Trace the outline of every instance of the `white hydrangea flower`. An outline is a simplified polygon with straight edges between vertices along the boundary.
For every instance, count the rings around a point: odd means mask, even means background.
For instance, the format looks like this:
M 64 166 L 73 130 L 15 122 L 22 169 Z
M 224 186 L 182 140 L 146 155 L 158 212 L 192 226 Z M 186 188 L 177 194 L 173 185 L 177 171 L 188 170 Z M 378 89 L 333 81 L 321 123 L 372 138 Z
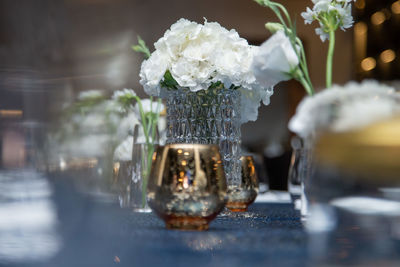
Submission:
M 222 82 L 227 89 L 233 86 L 237 86 L 247 90 L 259 90 L 255 94 L 264 96 L 265 103 L 269 102 L 270 91 L 269 87 L 266 89 L 260 86 L 251 69 L 254 54 L 258 47 L 250 46 L 246 40 L 240 37 L 238 33 L 234 30 L 229 31 L 216 22 L 209 22 L 205 21 L 203 25 L 183 19 L 179 19 L 154 45 L 156 50 L 151 55 L 149 59 L 145 60 L 142 64 L 140 74 L 140 83 L 143 85 L 145 92 L 151 95 L 159 96 L 162 88 L 160 84 L 163 80 L 166 72 L 169 71 L 180 87 L 187 88 L 194 92 L 201 90 L 208 89 L 213 83 Z M 252 107 L 259 103 L 251 103 Z
M 351 13 L 351 3 L 354 0 L 311 0 L 314 4 L 313 9 L 307 7 L 306 11 L 301 13 L 301 16 L 304 18 L 305 24 L 310 24 L 314 21 L 318 22 L 320 27 L 316 29 L 316 34 L 320 36 L 320 37 L 323 42 L 329 38 L 329 34 L 328 34 L 331 29 L 335 29 L 339 27 L 344 31 L 352 26 L 354 22 Z
M 399 112 L 400 108 L 398 105 L 396 108 L 396 101 L 391 98 L 382 98 L 378 100 L 375 98 L 369 98 L 359 101 L 351 101 L 347 104 L 342 106 L 338 111 L 338 114 L 336 115 L 339 119 L 335 120 L 331 127 L 334 131 L 345 131 L 354 128 L 358 128 L 383 119 L 391 117 L 395 111 Z
M 314 134 L 318 131 L 328 130 L 335 131 L 345 131 L 365 126 L 376 121 L 387 118 L 395 114 L 400 113 L 400 95 L 395 92 L 393 88 L 379 83 L 375 81 L 365 81 L 361 83 L 350 82 L 344 86 L 334 86 L 330 89 L 324 90 L 311 97 L 307 97 L 303 99 L 297 108 L 296 114 L 292 118 L 289 123 L 289 129 L 301 137 L 306 138 Z
M 141 66 L 141 70 L 139 75 L 141 79 L 140 78 L 140 82 L 144 88 L 145 92 L 150 95 L 154 95 L 158 96 L 161 90 L 160 81 L 162 80 L 165 73 L 169 68 L 169 64 L 168 62 L 169 56 L 166 54 L 158 50 L 156 50 L 151 54 L 150 58 L 144 61 Z

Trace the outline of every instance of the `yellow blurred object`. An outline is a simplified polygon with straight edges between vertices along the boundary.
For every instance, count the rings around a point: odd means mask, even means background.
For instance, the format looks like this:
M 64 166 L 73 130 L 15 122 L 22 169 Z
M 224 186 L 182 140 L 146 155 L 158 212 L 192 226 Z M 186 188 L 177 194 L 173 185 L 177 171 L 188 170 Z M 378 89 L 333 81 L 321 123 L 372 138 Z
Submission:
M 376 12 L 371 16 L 371 20 L 372 24 L 377 25 L 379 25 L 386 21 L 386 17 L 384 13 L 385 12 L 379 11 L 377 12 Z
M 21 110 L 9 110 L 1 109 L 0 112 L 0 117 L 7 118 L 22 118 L 23 114 L 23 111 Z
M 315 150 L 317 164 L 325 166 L 329 166 L 357 174 L 357 177 L 379 179 L 382 181 L 387 181 L 400 180 L 400 116 L 388 120 L 379 122 L 358 130 L 342 133 L 328 133 L 322 136 L 317 143 Z
M 361 67 L 363 71 L 369 71 L 373 70 L 376 66 L 376 61 L 373 57 L 369 57 L 364 59 L 361 61 Z

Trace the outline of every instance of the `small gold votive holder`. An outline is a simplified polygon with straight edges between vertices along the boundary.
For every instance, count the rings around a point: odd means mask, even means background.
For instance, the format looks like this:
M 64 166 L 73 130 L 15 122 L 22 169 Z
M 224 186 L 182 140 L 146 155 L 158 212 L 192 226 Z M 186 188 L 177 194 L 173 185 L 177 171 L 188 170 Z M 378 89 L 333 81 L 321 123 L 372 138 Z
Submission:
M 221 211 L 224 207 L 226 202 L 226 180 L 218 145 L 180 144 L 170 144 L 168 145 L 159 147 L 153 157 L 153 162 L 148 185 L 147 197 L 149 205 L 156 214 L 164 220 L 168 229 L 193 230 L 207 230 L 209 227 L 209 222 L 215 218 Z
M 235 212 L 243 212 L 247 211 L 249 205 L 253 203 L 257 196 L 259 188 L 257 174 L 256 175 L 254 160 L 252 156 L 242 156 L 240 160 L 241 161 L 242 173 L 241 177 L 242 179 L 240 185 L 230 185 L 227 192 L 228 200 L 226 206 L 230 211 Z

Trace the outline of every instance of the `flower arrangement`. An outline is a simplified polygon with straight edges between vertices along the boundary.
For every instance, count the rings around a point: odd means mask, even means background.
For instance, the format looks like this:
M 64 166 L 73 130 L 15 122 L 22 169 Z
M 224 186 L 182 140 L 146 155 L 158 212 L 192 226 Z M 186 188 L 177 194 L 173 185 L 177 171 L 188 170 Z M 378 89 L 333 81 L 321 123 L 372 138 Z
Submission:
M 145 209 L 147 203 L 146 200 L 146 190 L 151 168 L 152 157 L 155 150 L 155 145 L 158 144 L 158 134 L 157 127 L 161 111 L 164 109 L 160 99 L 153 101 L 153 96 L 148 99 L 140 99 L 132 89 L 125 89 L 123 90 L 114 92 L 112 99 L 121 104 L 124 109 L 133 109 L 134 113 L 139 117 L 140 127 L 135 128 L 136 133 L 134 133 L 135 140 L 131 138 L 132 142 L 124 141 L 116 150 L 114 156 L 120 159 L 127 158 L 128 153 L 131 152 L 128 159 L 133 161 L 137 160 L 139 162 L 133 162 L 134 166 L 141 166 L 136 171 L 131 178 L 140 176 L 134 180 L 138 180 L 141 179 L 141 208 Z M 138 154 L 139 159 L 133 157 L 133 146 L 139 146 L 140 150 Z M 136 102 L 135 106 L 131 106 L 133 102 Z
M 75 158 L 88 157 L 105 158 L 103 169 L 101 174 L 108 187 L 111 181 L 112 173 L 112 159 L 116 162 L 133 160 L 134 145 L 141 146 L 146 153 L 141 153 L 136 163 L 141 168 L 139 174 L 141 179 L 141 195 L 137 204 L 143 208 L 146 204 L 145 191 L 148 176 L 150 172 L 152 157 L 159 135 L 158 129 L 165 133 L 165 125 L 159 114 L 165 109 L 160 99 L 153 101 L 153 97 L 142 99 L 131 89 L 122 89 L 114 92 L 111 98 L 106 97 L 101 90 L 90 90 L 81 92 L 74 103 L 64 108 L 61 128 L 51 136 L 55 147 L 59 147 L 62 156 Z
M 312 97 L 307 97 L 302 101 L 298 107 L 295 116 L 289 121 L 289 129 L 304 139 L 314 136 L 317 131 L 326 130 L 337 132 L 347 131 L 362 127 L 380 120 L 389 118 L 395 114 L 400 113 L 400 96 L 392 87 L 380 84 L 372 80 L 366 80 L 360 84 L 355 82 L 350 82 L 344 86 L 339 86 L 335 85 L 330 89 L 321 92 Z
M 394 89 L 374 81 L 366 81 L 360 84 L 352 82 L 344 86 L 332 85 L 332 70 L 335 41 L 335 32 L 339 29 L 344 31 L 354 24 L 351 14 L 351 5 L 354 0 L 312 0 L 314 5 L 312 9 L 308 7 L 301 15 L 307 25 L 317 21 L 319 26 L 315 31 L 323 42 L 329 40 L 326 64 L 326 88 L 330 88 L 319 93 L 312 97 L 306 97 L 299 105 L 296 114 L 289 123 L 289 129 L 305 139 L 314 136 L 316 132 L 326 129 L 333 131 L 342 131 L 364 126 L 377 120 L 385 118 L 399 111 L 399 97 L 394 93 Z M 310 96 L 314 95 L 314 90 L 309 75 L 302 41 L 296 36 L 296 29 L 287 10 L 282 4 L 268 0 L 255 0 L 258 4 L 270 8 L 279 19 L 279 23 L 267 23 L 266 28 L 274 35 L 262 44 L 253 62 L 253 72 L 258 80 L 267 79 L 275 76 L 274 83 L 293 78 L 299 81 Z
M 142 64 L 140 74 L 140 82 L 143 86 L 146 93 L 155 96 L 160 96 L 163 90 L 175 90 L 182 88 L 195 92 L 203 90 L 223 88 L 234 90 L 240 90 L 242 99 L 242 123 L 251 120 L 256 120 L 258 107 L 261 100 L 267 105 L 270 97 L 273 93 L 271 82 L 263 84 L 256 80 L 251 68 L 251 64 L 258 47 L 249 45 L 247 41 L 239 36 L 235 30 L 229 31 L 216 22 L 205 21 L 203 25 L 184 19 L 179 19 L 154 45 L 156 50 L 151 54 L 143 43 L 136 46 L 135 50 L 147 54 L 148 58 Z
M 49 135 L 49 142 L 55 144 L 50 147 L 56 147 L 63 154 L 82 157 L 96 157 L 103 156 L 111 150 L 116 141 L 117 136 L 113 136 L 121 118 L 120 114 L 121 110 L 113 101 L 108 100 L 102 91 L 98 90 L 88 90 L 82 92 L 78 95 L 77 100 L 73 103 L 64 107 L 62 113 L 60 126 Z
M 254 0 L 261 5 L 270 8 L 279 19 L 279 23 L 267 23 L 265 27 L 275 35 L 264 43 L 256 56 L 258 59 L 254 65 L 255 72 L 261 80 L 263 75 L 267 76 L 272 73 L 278 73 L 277 80 L 287 80 L 291 78 L 299 81 L 303 86 L 309 95 L 314 95 L 314 89 L 308 71 L 304 48 L 301 40 L 297 37 L 296 28 L 287 10 L 282 4 L 268 0 Z M 335 41 L 335 33 L 339 28 L 343 30 L 350 28 L 353 24 L 353 19 L 351 15 L 351 2 L 354 0 L 311 0 L 314 4 L 312 9 L 308 8 L 301 14 L 304 19 L 306 24 L 310 24 L 315 21 L 319 22 L 319 26 L 316 30 L 322 41 L 329 40 L 329 45 L 326 64 L 326 88 L 332 87 L 332 70 Z M 278 65 L 278 69 L 272 69 L 267 66 L 273 66 Z M 275 52 L 279 52 L 282 57 L 275 56 Z M 281 59 L 287 59 L 282 62 Z
M 139 142 L 143 142 L 147 145 L 154 145 L 155 139 L 156 139 L 157 129 L 156 130 L 158 123 L 160 114 L 164 108 L 161 102 L 161 98 L 154 102 L 152 97 L 149 99 L 140 99 L 132 89 L 126 89 L 119 91 L 115 91 L 111 98 L 122 106 L 124 110 L 128 110 L 132 111 L 139 118 L 138 120 L 142 128 L 141 135 L 139 138 Z M 137 103 L 134 106 L 131 104 L 135 102 Z
M 132 89 L 124 89 L 115 92 L 109 100 L 101 90 L 89 90 L 80 92 L 75 103 L 64 108 L 61 128 L 57 132 L 53 134 L 52 139 L 61 145 L 61 150 L 72 155 L 91 156 L 100 156 L 104 151 L 104 147 L 108 147 L 113 151 L 115 160 L 130 160 L 132 153 L 132 136 L 135 125 L 142 125 L 144 129 L 149 130 L 140 132 L 139 142 L 147 143 L 151 143 L 154 138 L 156 125 L 159 125 L 159 114 L 164 108 L 161 100 L 157 101 L 153 101 L 150 99 L 140 99 Z M 129 142 L 129 147 L 126 146 Z M 122 144 L 125 144 L 122 149 Z

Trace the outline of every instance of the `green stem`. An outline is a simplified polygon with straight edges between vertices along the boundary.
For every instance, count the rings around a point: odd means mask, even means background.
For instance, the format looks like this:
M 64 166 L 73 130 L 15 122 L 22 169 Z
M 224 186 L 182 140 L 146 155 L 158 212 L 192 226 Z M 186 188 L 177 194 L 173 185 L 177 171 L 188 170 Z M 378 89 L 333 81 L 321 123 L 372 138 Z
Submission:
M 329 88 L 332 86 L 332 74 L 333 58 L 335 43 L 335 31 L 331 30 L 329 33 L 329 45 L 327 58 L 326 67 L 326 87 Z
M 310 94 L 310 96 L 314 95 L 314 91 L 310 84 L 307 81 L 304 77 L 301 77 L 298 81 L 302 84 L 309 96 Z
M 158 99 L 157 104 L 156 113 L 156 117 L 154 121 L 153 120 L 152 135 L 152 140 L 153 144 L 154 144 L 156 136 L 157 125 L 159 118 L 160 113 L 161 99 Z
M 141 118 L 141 123 L 143 128 L 146 141 L 147 144 L 149 142 L 149 138 L 147 130 L 147 123 L 146 116 L 145 116 L 142 104 L 140 98 L 136 96 L 135 98 L 139 106 L 139 110 Z
M 142 178 L 142 208 L 145 208 L 146 204 L 146 195 L 148 180 L 151 170 L 152 161 L 152 157 L 154 152 L 156 135 L 156 129 L 160 111 L 161 99 L 158 99 L 158 101 L 155 113 L 155 117 L 154 118 L 153 105 L 153 97 L 150 97 L 151 104 L 151 110 L 148 114 L 144 114 L 144 111 L 140 99 L 138 100 L 140 113 L 141 113 L 142 123 L 142 127 L 143 127 L 146 140 L 144 153 L 142 155 L 142 169 L 143 173 Z
M 289 15 L 289 14 L 286 9 L 282 4 L 275 2 L 272 3 L 279 8 L 284 14 L 289 24 L 289 28 L 291 29 L 293 28 L 290 16 Z
M 154 144 L 148 143 L 145 146 L 146 150 L 144 154 L 142 154 L 142 168 L 143 172 L 142 179 L 142 208 L 145 208 L 146 204 L 146 197 L 148 180 L 151 170 L 152 160 L 152 156 L 154 152 Z M 146 162 L 146 167 L 148 168 L 145 168 L 145 164 L 144 160 L 148 161 Z
M 146 167 L 146 161 L 145 163 L 146 158 L 145 151 L 142 151 L 142 156 L 141 154 L 142 160 L 141 164 L 142 174 L 142 208 L 145 208 L 146 204 L 146 195 L 147 183 L 148 161 Z M 146 148 L 147 144 L 143 147 Z
M 277 16 L 279 20 L 286 29 L 287 27 L 286 23 L 279 11 L 279 9 L 278 9 L 274 6 L 272 6 L 270 7 L 275 14 Z
M 294 28 L 289 14 L 286 9 L 282 4 L 275 2 L 269 1 L 267 5 L 264 1 L 264 5 L 271 8 L 278 18 L 284 27 L 286 36 L 288 36 L 292 44 L 294 50 L 300 61 L 299 66 L 302 72 L 304 77 L 296 79 L 302 83 L 306 91 L 309 95 L 313 95 L 314 91 L 311 80 L 309 76 L 308 68 L 306 60 L 304 48 L 300 39 L 296 37 L 294 32 Z M 282 12 L 286 18 L 290 31 L 289 31 L 285 21 L 280 13 Z M 298 44 L 300 47 L 300 52 L 297 48 Z

